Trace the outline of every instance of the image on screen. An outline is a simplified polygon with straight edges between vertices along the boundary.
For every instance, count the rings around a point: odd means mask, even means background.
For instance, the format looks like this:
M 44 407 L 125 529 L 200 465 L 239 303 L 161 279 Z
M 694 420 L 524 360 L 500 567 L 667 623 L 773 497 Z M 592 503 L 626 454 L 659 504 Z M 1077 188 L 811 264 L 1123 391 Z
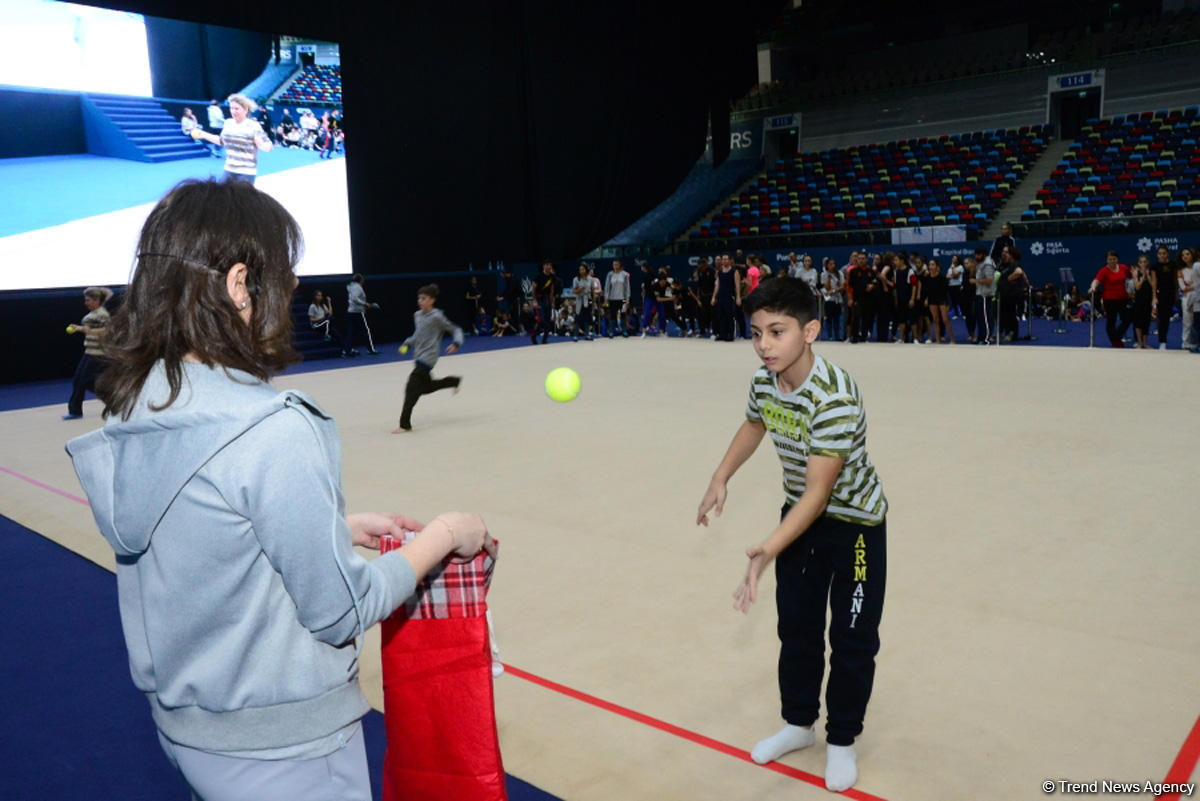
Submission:
M 338 43 L 309 38 L 245 32 L 49 0 L 0 0 L 0 113 L 6 132 L 0 151 L 0 291 L 127 284 L 138 234 L 152 206 L 172 187 L 185 179 L 252 180 L 257 188 L 275 197 L 296 219 L 304 234 L 305 252 L 296 272 L 302 276 L 352 273 L 345 162 L 346 134 Z M 238 119 L 245 104 L 228 101 L 233 94 L 247 98 L 250 108 L 243 121 Z

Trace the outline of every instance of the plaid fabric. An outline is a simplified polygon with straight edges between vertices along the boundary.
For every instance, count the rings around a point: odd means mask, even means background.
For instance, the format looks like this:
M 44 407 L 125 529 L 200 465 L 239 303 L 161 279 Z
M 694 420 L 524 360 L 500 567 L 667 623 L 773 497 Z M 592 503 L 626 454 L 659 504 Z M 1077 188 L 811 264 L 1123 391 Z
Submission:
M 422 581 L 418 582 L 416 592 L 391 615 L 395 620 L 468 618 L 483 616 L 487 610 L 486 597 L 494 567 L 494 560 L 487 552 L 481 552 L 472 561 L 460 563 L 448 559 L 430 571 Z M 381 538 L 381 554 L 396 550 L 416 536 L 414 532 L 407 532 L 403 541 L 387 535 Z

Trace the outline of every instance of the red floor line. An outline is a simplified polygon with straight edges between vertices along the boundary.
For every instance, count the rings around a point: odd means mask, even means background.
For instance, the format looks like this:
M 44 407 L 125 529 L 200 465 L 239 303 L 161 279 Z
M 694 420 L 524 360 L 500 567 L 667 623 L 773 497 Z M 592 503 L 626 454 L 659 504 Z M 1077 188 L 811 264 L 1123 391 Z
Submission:
M 0 466 L 0 472 L 6 473 L 16 478 L 86 506 L 90 506 L 87 500 L 74 495 L 2 466 Z
M 755 764 L 747 751 L 686 729 L 538 676 L 505 663 L 506 673 L 579 701 L 613 713 L 749 763 Z M 775 762 L 761 767 L 824 789 L 824 778 Z M 879 797 L 853 788 L 843 792 L 844 796 L 862 801 L 885 801 Z
M 1200 717 L 1198 717 L 1188 736 L 1185 740 L 1163 783 L 1168 784 L 1179 784 L 1188 782 L 1200 758 Z M 1176 792 L 1159 795 L 1159 801 L 1176 801 L 1181 798 L 1181 794 Z

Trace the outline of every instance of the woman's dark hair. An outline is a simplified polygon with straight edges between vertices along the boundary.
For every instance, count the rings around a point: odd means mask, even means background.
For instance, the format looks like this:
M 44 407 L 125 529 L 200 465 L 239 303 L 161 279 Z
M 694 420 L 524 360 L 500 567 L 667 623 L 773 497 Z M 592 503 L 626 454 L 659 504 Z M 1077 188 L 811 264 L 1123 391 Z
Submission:
M 817 307 L 815 294 L 803 279 L 781 276 L 770 281 L 764 281 L 743 300 L 743 308 L 746 315 L 751 317 L 756 311 L 765 310 L 793 317 L 803 326 L 817 317 Z
M 159 360 L 163 361 L 170 389 L 169 397 L 157 410 L 170 406 L 179 395 L 182 382 L 181 360 L 189 353 L 205 364 L 242 370 L 263 380 L 299 358 L 292 347 L 291 301 L 295 287 L 294 267 L 302 251 L 302 234 L 295 220 L 276 200 L 247 183 L 188 180 L 173 188 L 152 210 L 141 231 L 132 278 L 122 306 L 110 324 L 105 349 L 111 363 L 98 382 L 97 393 L 105 404 L 104 416 L 129 417 L 149 372 Z M 246 284 L 252 302 L 250 324 L 243 321 L 225 286 L 229 269 L 239 263 L 247 267 Z

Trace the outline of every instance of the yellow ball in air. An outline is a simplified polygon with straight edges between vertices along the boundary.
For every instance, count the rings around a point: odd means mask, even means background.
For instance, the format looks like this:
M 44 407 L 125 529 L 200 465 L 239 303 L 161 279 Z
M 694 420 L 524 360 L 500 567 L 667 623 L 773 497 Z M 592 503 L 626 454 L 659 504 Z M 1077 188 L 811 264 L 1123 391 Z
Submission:
M 548 396 L 553 400 L 560 403 L 566 403 L 572 400 L 578 395 L 581 388 L 581 380 L 578 373 L 568 367 L 560 367 L 550 371 L 545 380 L 545 390 Z

